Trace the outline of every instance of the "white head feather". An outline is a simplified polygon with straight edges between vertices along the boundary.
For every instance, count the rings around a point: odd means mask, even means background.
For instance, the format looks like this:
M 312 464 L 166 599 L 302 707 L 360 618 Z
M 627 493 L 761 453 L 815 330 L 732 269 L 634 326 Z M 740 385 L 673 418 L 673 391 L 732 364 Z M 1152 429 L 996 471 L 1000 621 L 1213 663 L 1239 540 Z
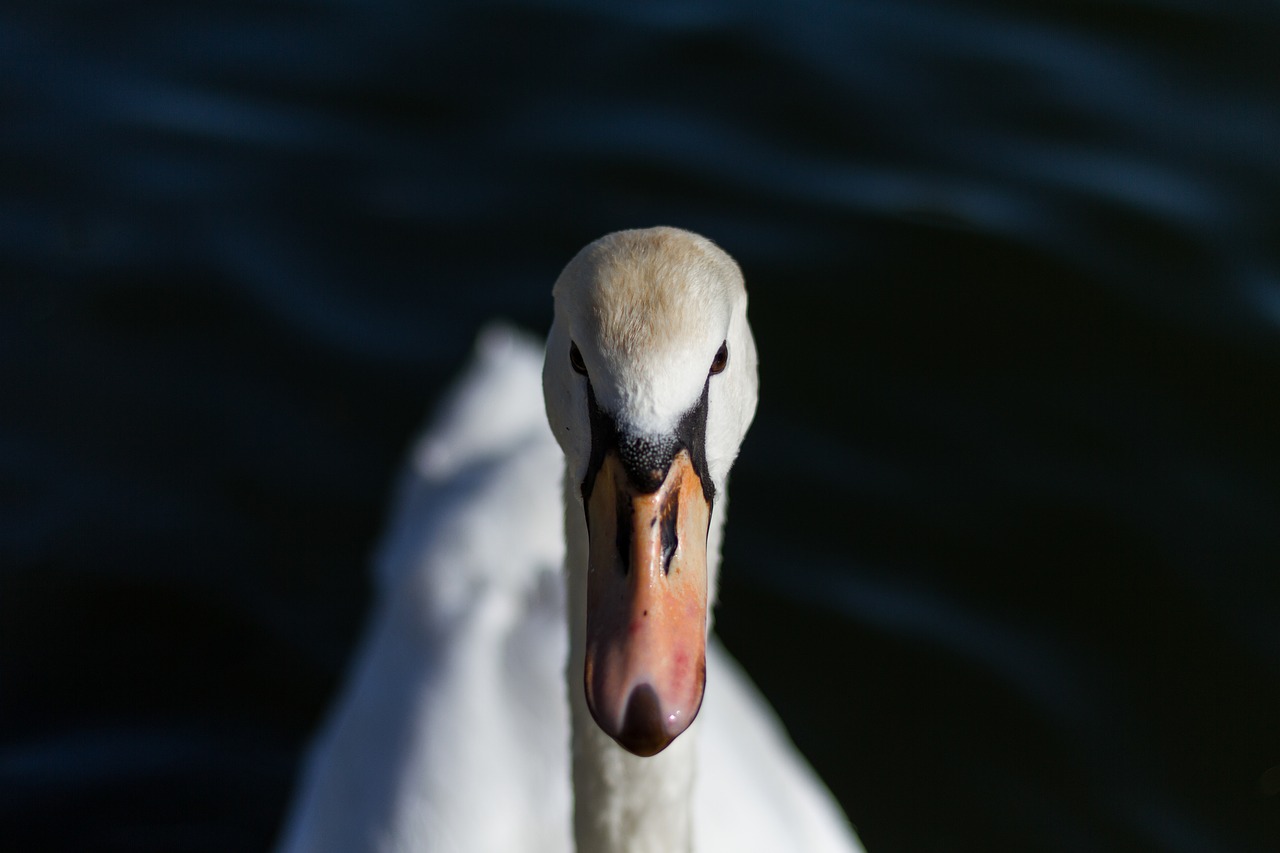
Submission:
M 681 418 L 698 403 L 712 363 L 722 343 L 728 347 L 728 365 L 710 382 L 706 442 L 707 466 L 717 489 L 721 488 L 753 416 L 757 397 L 756 349 L 746 317 L 747 297 L 741 272 L 733 259 L 708 239 L 673 227 L 613 232 L 586 246 L 569 262 L 554 286 L 555 316 L 549 336 L 543 380 L 549 422 L 565 453 L 571 479 L 581 482 L 591 452 L 586 381 L 570 368 L 570 346 L 577 346 L 586 365 L 597 404 L 615 419 L 619 429 L 637 436 L 669 436 Z

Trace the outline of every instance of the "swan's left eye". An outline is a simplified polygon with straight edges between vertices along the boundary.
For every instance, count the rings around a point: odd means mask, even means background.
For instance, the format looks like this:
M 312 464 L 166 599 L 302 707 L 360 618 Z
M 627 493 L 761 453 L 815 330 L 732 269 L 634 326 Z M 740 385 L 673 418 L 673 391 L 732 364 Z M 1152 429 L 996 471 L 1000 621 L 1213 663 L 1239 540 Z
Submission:
M 727 341 L 721 345 L 714 358 L 709 371 L 712 376 L 721 373 L 727 365 L 728 356 Z
M 575 372 L 583 375 L 587 375 L 587 368 L 580 352 L 576 344 L 571 342 L 569 354 L 570 363 Z

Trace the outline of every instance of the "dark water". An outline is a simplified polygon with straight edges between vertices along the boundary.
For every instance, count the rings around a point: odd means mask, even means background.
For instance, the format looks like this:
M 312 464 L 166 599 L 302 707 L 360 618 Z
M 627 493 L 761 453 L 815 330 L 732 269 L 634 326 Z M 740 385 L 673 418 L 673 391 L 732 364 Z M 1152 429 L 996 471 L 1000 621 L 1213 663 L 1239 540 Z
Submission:
M 116 3 L 8 2 L 0 28 L 0 850 L 237 851 L 265 849 L 276 830 L 304 742 L 339 678 L 367 600 L 366 562 L 400 453 L 485 319 L 499 314 L 539 332 L 550 322 L 549 284 L 576 247 L 613 228 L 669 222 L 712 235 L 744 265 L 762 357 L 763 406 L 735 474 L 719 625 L 846 807 L 871 851 L 1270 851 L 1280 847 L 1280 9 L 1275 3 L 660 2 L 647 4 L 402 2 Z

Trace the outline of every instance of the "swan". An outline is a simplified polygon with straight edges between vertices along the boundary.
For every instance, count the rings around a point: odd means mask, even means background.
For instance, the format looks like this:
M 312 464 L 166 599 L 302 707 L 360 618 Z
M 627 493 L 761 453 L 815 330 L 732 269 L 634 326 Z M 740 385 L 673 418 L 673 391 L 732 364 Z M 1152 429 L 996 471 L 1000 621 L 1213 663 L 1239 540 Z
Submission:
M 833 798 L 790 742 L 771 709 L 710 631 L 723 527 L 727 476 L 757 405 L 756 349 L 746 317 L 747 296 L 738 265 L 710 240 L 680 229 L 664 227 L 611 233 L 587 246 L 567 264 L 553 288 L 554 320 L 544 349 L 507 328 L 484 330 L 474 361 L 414 450 L 375 563 L 375 608 L 343 691 L 311 749 L 278 848 L 283 853 L 400 853 L 692 851 L 862 851 Z

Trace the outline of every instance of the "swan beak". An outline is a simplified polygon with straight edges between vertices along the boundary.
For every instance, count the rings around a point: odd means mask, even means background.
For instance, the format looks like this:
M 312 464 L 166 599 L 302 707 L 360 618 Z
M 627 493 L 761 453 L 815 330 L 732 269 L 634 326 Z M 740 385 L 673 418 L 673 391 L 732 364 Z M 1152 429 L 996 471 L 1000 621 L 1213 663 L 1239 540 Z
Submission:
M 704 690 L 707 601 L 707 538 L 711 507 L 687 450 L 679 451 L 657 491 L 642 493 L 629 479 L 615 450 L 608 452 L 586 505 L 590 542 L 584 679 L 587 703 L 598 725 L 628 751 L 643 757 L 659 753 L 690 725 L 699 710 Z

